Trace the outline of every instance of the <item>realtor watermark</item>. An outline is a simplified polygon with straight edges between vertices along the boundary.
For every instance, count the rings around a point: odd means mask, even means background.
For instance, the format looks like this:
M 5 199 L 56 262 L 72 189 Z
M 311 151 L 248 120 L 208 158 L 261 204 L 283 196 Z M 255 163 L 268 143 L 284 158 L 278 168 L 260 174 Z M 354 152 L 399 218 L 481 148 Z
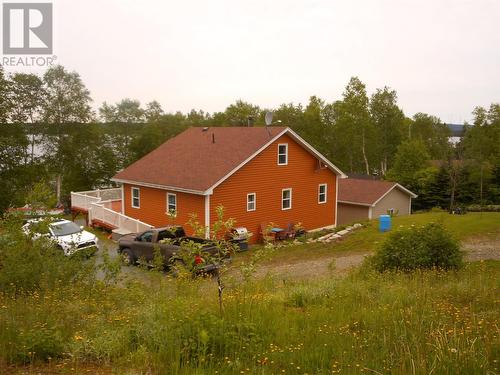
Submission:
M 3 3 L 2 30 L 2 37 L 3 47 L 2 66 L 17 66 L 34 67 L 49 66 L 53 64 L 57 57 L 53 55 L 53 10 L 52 3 Z

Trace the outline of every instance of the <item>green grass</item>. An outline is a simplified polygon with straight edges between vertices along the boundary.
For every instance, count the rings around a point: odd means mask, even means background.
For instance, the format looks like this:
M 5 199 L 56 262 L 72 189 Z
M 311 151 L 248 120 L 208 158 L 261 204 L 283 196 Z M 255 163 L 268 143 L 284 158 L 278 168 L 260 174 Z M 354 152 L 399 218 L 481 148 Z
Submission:
M 95 286 L 91 289 L 61 287 L 55 290 L 14 298 L 0 297 L 0 355 L 6 363 L 28 363 L 34 369 L 83 373 L 90 367 L 106 366 L 118 374 L 236 374 L 241 373 L 264 374 L 388 373 L 399 374 L 455 374 L 496 373 L 499 368 L 500 347 L 498 334 L 500 262 L 472 263 L 460 272 L 419 272 L 411 275 L 399 274 L 354 274 L 343 280 L 289 283 L 268 279 L 244 285 L 228 285 L 224 294 L 224 311 L 222 317 L 218 310 L 216 284 L 212 281 L 172 280 L 159 276 L 154 284 L 146 288 L 140 284 L 131 284 L 127 288 Z M 18 365 L 20 371 L 27 368 Z
M 365 228 L 353 232 L 341 240 L 327 244 L 320 243 L 304 244 L 289 246 L 279 249 L 267 263 L 271 264 L 280 263 L 284 261 L 291 262 L 300 261 L 306 258 L 311 259 L 347 253 L 366 253 L 374 251 L 379 243 L 383 241 L 388 234 L 379 232 L 377 219 L 369 222 L 364 222 Z M 415 214 L 407 216 L 394 217 L 392 223 L 393 230 L 401 226 L 422 225 L 431 222 L 441 222 L 457 239 L 462 240 L 477 236 L 489 236 L 500 233 L 500 213 L 489 212 L 485 213 L 469 213 L 465 215 L 451 215 L 446 212 L 429 212 Z M 247 259 L 251 255 L 247 253 L 241 253 L 236 255 L 236 264 Z
M 500 318 L 500 261 L 468 263 L 464 269 L 454 272 L 430 271 L 409 274 L 395 273 L 378 274 L 365 268 L 352 272 L 346 277 L 293 281 L 270 277 L 245 283 L 234 279 L 224 278 L 223 313 L 219 311 L 217 285 L 214 280 L 172 279 L 156 272 L 148 272 L 149 277 L 139 281 L 107 283 L 88 277 L 76 283 L 42 284 L 35 292 L 14 294 L 0 290 L 0 373 L 213 374 L 362 374 L 486 374 L 499 372 L 500 344 L 498 322 Z M 498 234 L 500 214 L 472 214 L 454 216 L 430 213 L 396 218 L 395 226 L 427 223 L 432 220 L 443 220 L 445 226 L 460 239 Z M 371 251 L 384 237 L 373 224 L 357 231 L 338 244 L 326 246 L 317 244 L 288 247 L 278 251 L 273 262 L 288 252 L 287 257 L 327 252 Z

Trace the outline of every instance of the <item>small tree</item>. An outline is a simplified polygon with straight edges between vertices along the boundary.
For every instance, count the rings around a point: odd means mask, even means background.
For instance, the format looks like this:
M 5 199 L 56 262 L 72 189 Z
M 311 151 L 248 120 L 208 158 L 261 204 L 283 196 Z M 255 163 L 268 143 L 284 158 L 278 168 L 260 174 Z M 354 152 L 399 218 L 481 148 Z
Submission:
M 199 243 L 192 240 L 187 240 L 181 243 L 181 250 L 178 256 L 182 259 L 184 264 L 191 273 L 196 273 L 197 268 L 207 264 L 211 264 L 217 267 L 216 276 L 218 287 L 218 294 L 220 313 L 223 314 L 223 292 L 224 286 L 221 277 L 226 270 L 224 266 L 223 261 L 228 255 L 236 250 L 236 244 L 230 241 L 228 234 L 235 224 L 235 220 L 231 218 L 224 220 L 224 207 L 220 204 L 216 209 L 217 220 L 210 227 L 206 227 L 200 224 L 195 214 L 190 215 L 188 223 L 192 228 L 195 235 L 200 237 L 205 236 L 209 237 L 212 245 L 218 250 L 214 253 L 207 252 L 203 243 Z M 171 260 L 175 262 L 176 257 Z

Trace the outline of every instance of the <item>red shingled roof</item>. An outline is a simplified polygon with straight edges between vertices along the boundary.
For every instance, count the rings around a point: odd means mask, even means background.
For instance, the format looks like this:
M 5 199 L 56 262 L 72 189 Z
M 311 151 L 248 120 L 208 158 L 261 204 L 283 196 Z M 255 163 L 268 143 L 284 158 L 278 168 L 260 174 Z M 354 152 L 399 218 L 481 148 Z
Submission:
M 275 137 L 286 129 L 285 127 L 215 127 L 204 130 L 200 127 L 192 127 L 175 137 L 168 140 L 156 149 L 114 176 L 113 179 L 119 181 L 132 181 L 201 192 L 205 191 L 210 188 L 221 179 L 251 156 Z
M 356 179 L 348 178 L 346 179 L 339 179 L 339 184 L 338 201 L 350 202 L 359 204 L 372 205 L 396 185 L 402 189 L 408 191 L 398 184 L 394 182 L 376 180 Z

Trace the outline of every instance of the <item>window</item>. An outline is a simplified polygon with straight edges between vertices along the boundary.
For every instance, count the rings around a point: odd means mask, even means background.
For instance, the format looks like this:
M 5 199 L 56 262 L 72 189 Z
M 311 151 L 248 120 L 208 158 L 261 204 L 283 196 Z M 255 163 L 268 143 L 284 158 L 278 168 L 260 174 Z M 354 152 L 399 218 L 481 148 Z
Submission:
M 292 208 L 292 189 L 290 188 L 286 189 L 283 189 L 282 192 L 282 210 L 287 210 Z
M 318 203 L 323 204 L 321 203 L 326 203 L 327 199 L 327 184 L 320 184 L 318 190 Z
M 143 242 L 152 242 L 153 236 L 153 232 L 149 231 L 148 231 L 146 232 L 145 232 L 137 238 L 138 241 Z
M 167 193 L 167 211 L 168 213 L 172 213 L 177 211 L 176 194 L 172 193 Z
M 247 211 L 255 211 L 256 209 L 256 194 L 254 193 L 250 193 L 248 194 L 247 195 Z
M 163 230 L 158 233 L 158 241 L 159 241 L 167 239 L 175 239 L 175 233 L 174 235 L 173 231 L 167 230 Z
M 288 144 L 279 144 L 278 147 L 278 165 L 287 165 L 288 163 Z
M 133 187 L 131 188 L 132 196 L 132 207 L 135 208 L 140 208 L 140 189 L 135 187 Z

